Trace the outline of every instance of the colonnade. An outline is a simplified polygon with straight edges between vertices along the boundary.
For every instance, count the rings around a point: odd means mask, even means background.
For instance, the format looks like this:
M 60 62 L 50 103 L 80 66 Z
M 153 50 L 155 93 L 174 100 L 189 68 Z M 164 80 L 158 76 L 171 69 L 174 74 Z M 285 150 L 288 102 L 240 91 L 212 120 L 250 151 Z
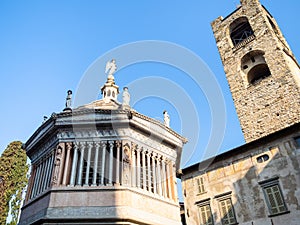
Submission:
M 28 191 L 26 196 L 26 200 L 27 200 L 34 197 L 38 195 L 47 189 L 51 186 L 52 173 L 52 169 L 54 166 L 54 156 L 55 152 L 51 150 L 50 154 L 48 154 L 37 162 L 36 164 L 32 165 L 31 170 L 31 176 L 29 180 L 29 186 Z
M 155 152 L 139 146 L 133 143 L 125 143 L 121 141 L 111 141 L 90 142 L 60 143 L 54 151 L 42 160 L 33 165 L 29 187 L 30 193 L 27 197 L 27 200 L 33 198 L 51 186 L 117 186 L 119 185 L 137 188 L 154 194 L 159 196 L 177 201 L 175 182 L 175 177 L 174 162 Z

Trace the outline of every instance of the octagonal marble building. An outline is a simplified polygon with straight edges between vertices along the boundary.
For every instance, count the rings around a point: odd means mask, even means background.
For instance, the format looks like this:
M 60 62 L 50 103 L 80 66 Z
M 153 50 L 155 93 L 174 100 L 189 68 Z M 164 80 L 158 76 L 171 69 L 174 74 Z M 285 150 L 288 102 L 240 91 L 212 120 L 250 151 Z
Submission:
M 113 74 L 109 74 L 107 81 L 101 89 L 102 93 L 102 99 L 74 109 L 67 108 L 62 112 L 53 115 L 40 126 L 24 145 L 32 164 L 32 168 L 25 200 L 19 224 L 23 225 L 44 224 L 110 224 L 177 225 L 181 224 L 176 184 L 176 172 L 179 168 L 182 149 L 187 140 L 162 123 L 137 112 L 129 106 L 128 93 L 124 95 L 122 104 L 116 100 L 120 89 L 115 83 Z

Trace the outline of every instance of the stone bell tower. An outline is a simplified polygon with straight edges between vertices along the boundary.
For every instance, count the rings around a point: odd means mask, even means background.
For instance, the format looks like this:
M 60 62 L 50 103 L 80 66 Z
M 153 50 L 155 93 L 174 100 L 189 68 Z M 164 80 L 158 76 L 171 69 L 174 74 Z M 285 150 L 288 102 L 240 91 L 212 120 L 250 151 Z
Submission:
M 231 14 L 225 18 L 220 17 L 212 22 L 212 26 L 217 45 L 221 58 L 239 119 L 246 142 L 252 141 L 289 126 L 300 121 L 300 71 L 299 66 L 291 50 L 272 15 L 260 4 L 259 0 L 241 0 L 241 5 Z

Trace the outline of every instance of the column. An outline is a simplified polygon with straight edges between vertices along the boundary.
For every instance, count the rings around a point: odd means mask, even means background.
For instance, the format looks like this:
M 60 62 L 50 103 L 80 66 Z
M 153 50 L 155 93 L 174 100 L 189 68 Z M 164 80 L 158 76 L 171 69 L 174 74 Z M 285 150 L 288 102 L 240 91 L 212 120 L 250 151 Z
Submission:
M 152 165 L 153 179 L 153 183 L 152 181 L 153 185 L 153 193 L 156 194 L 157 192 L 156 186 L 157 182 L 156 173 L 156 159 L 155 161 L 156 154 L 154 153 L 152 153 Z
M 43 169 L 44 167 L 43 172 L 43 174 L 40 186 L 40 192 L 43 192 L 44 190 L 44 186 L 46 181 L 48 170 L 47 172 L 48 164 L 48 160 L 49 159 L 45 158 L 43 164 Z
M 25 202 L 27 203 L 28 201 L 31 197 L 31 196 L 33 189 L 34 182 L 36 171 L 36 167 L 37 166 L 33 165 L 31 167 L 31 173 L 28 184 L 28 190 L 26 194 Z
M 162 158 L 161 166 L 162 170 L 161 169 L 162 173 L 162 193 L 164 197 L 167 197 L 167 192 L 166 177 L 166 170 L 165 157 Z
M 83 142 L 81 143 L 80 144 L 80 158 L 79 165 L 78 176 L 77 183 L 78 185 L 82 185 L 82 177 L 83 169 L 84 159 L 85 143 Z
M 86 169 L 85 184 L 83 185 L 88 186 L 89 184 L 89 176 L 91 160 L 91 152 L 93 145 L 93 143 L 92 142 L 88 142 L 87 144 L 88 148 L 87 165 Z
M 174 186 L 174 193 L 175 201 L 178 202 L 178 193 L 177 188 L 176 173 L 176 166 L 174 163 L 173 168 L 175 168 L 173 171 Z
M 70 154 L 72 147 L 72 143 L 66 143 L 66 152 L 67 150 L 66 157 L 64 171 L 63 177 L 63 181 L 62 183 L 63 185 L 67 185 L 67 179 L 69 174 L 70 158 Z
M 109 155 L 109 175 L 108 184 L 111 185 L 112 185 L 113 179 L 113 153 L 114 141 L 109 141 L 109 150 L 110 148 Z
M 141 150 L 140 148 L 136 148 L 137 152 L 136 150 L 137 157 L 137 161 L 136 165 L 137 171 L 137 187 L 140 188 L 141 186 L 141 181 L 140 183 L 141 179 L 141 168 L 140 161 L 141 163 L 140 156 Z
M 40 178 L 38 184 L 37 193 L 38 195 L 41 191 L 41 189 L 42 183 L 44 179 L 45 161 L 44 163 L 43 159 L 40 160 L 42 160 L 41 165 L 41 169 Z
M 92 185 L 95 186 L 97 185 L 97 179 L 98 163 L 98 159 L 100 144 L 99 142 L 96 142 L 95 146 L 95 150 L 94 165 L 93 177 L 93 181 Z
M 146 164 L 145 153 L 144 148 L 141 149 L 142 157 L 142 169 L 143 185 L 143 189 L 146 190 Z
M 105 163 L 106 159 L 105 161 L 106 155 L 106 144 L 105 142 L 101 142 L 102 155 L 102 159 L 101 172 L 101 177 L 100 184 L 103 185 L 104 185 L 105 177 Z
M 40 163 L 36 168 L 36 175 L 34 180 L 33 189 L 31 194 L 31 198 L 32 198 L 36 195 L 36 191 L 38 184 L 38 182 L 40 178 L 40 169 L 41 171 Z
M 42 189 L 43 191 L 47 189 L 48 178 L 49 180 L 50 178 L 49 179 L 50 169 L 50 163 L 51 155 L 48 155 L 47 159 L 46 160 L 46 170 L 45 177 Z
M 171 181 L 170 166 L 171 165 L 172 165 L 170 161 L 168 161 L 167 164 L 166 169 L 167 167 L 167 180 L 168 192 L 168 196 L 171 200 L 172 196 L 172 192 L 171 185 L 172 185 Z
M 47 188 L 51 186 L 51 180 L 53 175 L 54 167 L 54 162 L 55 158 L 54 155 L 55 157 L 54 151 L 51 152 L 50 163 L 50 169 L 49 173 L 50 171 L 49 178 L 47 184 Z
M 132 148 L 132 187 L 136 187 L 136 157 L 135 148 Z
M 116 142 L 117 153 L 116 158 L 117 156 L 116 163 L 116 184 L 120 184 L 120 156 L 121 146 L 121 142 L 119 141 Z
M 150 162 L 151 158 L 151 152 L 148 151 L 146 155 L 147 157 L 147 169 L 148 175 L 147 173 L 148 179 L 148 191 L 152 192 L 151 191 L 151 181 L 152 183 L 151 174 L 151 160 Z
M 158 194 L 161 195 L 162 195 L 162 185 L 161 170 L 161 166 L 160 162 L 161 160 L 158 155 L 157 162 L 157 168 L 156 166 L 157 170 L 157 182 Z
M 71 174 L 70 185 L 75 185 L 76 171 L 78 161 L 78 157 L 79 143 L 75 143 L 74 146 L 74 152 L 73 156 L 72 169 Z

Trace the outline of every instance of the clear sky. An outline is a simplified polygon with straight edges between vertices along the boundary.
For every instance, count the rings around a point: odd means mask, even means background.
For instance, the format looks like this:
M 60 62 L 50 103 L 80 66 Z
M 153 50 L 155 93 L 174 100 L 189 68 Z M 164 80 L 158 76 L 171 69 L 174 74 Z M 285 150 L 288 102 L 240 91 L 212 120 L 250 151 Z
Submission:
M 60 112 L 64 107 L 67 89 L 72 89 L 76 96 L 78 89 L 83 96 L 86 90 L 81 87 L 91 68 L 95 69 L 92 76 L 95 80 L 94 85 L 98 88 L 103 84 L 105 77 L 103 62 L 97 64 L 99 60 L 110 56 L 114 57 L 121 66 L 115 75 L 117 84 L 121 87 L 128 86 L 131 92 L 133 107 L 139 112 L 162 121 L 162 113 L 165 108 L 171 116 L 171 127 L 197 145 L 189 144 L 184 151 L 185 157 L 182 167 L 198 162 L 209 155 L 204 152 L 219 153 L 243 144 L 244 142 L 211 28 L 210 23 L 219 16 L 225 17 L 236 8 L 237 0 L 183 1 L 176 0 L 126 1 L 26 1 L 1 0 L 0 5 L 0 75 L 0 102 L 1 106 L 0 117 L 0 153 L 13 140 L 26 141 L 41 124 L 44 116 L 49 116 L 54 112 Z M 176 44 L 180 49 L 184 48 L 202 59 L 213 72 L 209 75 L 203 70 L 196 74 L 189 74 L 179 66 L 157 61 L 145 61 L 125 66 L 125 60 L 130 61 L 131 49 L 126 50 L 127 58 L 113 51 L 111 55 L 107 53 L 122 46 L 130 46 L 135 42 L 144 43 L 145 40 L 151 40 L 157 43 L 164 43 L 164 47 Z M 300 58 L 300 50 L 298 46 L 300 34 L 298 14 L 300 9 L 300 2 L 296 0 L 283 1 L 279 0 L 260 0 L 276 19 L 296 57 Z M 196 79 L 212 75 L 219 86 L 226 105 L 226 128 L 223 143 L 221 135 L 218 139 L 208 140 L 212 133 L 212 111 L 217 109 L 210 108 L 212 99 L 207 92 L 208 88 L 214 89 L 215 84 L 204 84 Z M 155 50 L 156 57 L 164 55 L 184 61 L 183 56 L 174 55 L 163 48 Z M 221 142 L 220 148 L 207 150 L 208 142 Z M 141 47 L 139 54 L 150 54 Z M 97 89 L 93 100 L 99 95 L 99 89 Z M 185 66 L 192 68 L 188 60 Z M 184 124 L 188 124 L 188 129 L 183 129 Z M 213 129 L 219 130 L 217 125 Z M 182 94 L 186 97 L 181 99 Z

